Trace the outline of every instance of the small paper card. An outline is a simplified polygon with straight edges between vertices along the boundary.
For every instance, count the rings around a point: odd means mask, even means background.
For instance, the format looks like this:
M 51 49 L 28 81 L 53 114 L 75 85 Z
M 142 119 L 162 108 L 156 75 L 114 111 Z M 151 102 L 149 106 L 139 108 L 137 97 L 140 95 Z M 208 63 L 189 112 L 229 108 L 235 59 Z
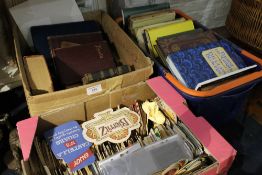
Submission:
M 202 54 L 205 59 L 217 76 L 221 76 L 228 73 L 238 70 L 238 68 L 234 62 L 230 57 L 223 47 L 215 47 L 217 48 L 210 49 L 202 52 Z
M 106 141 L 109 141 L 113 143 L 120 143 L 125 141 L 130 137 L 131 131 L 140 127 L 140 116 L 136 113 L 125 107 L 123 108 L 116 110 L 118 111 L 113 111 L 113 109 L 108 109 L 104 111 L 94 114 L 94 119 L 86 122 L 82 124 L 83 130 L 83 135 L 86 140 L 92 142 L 97 145 L 101 144 Z
M 82 129 L 80 125 L 75 121 L 70 121 L 72 122 L 69 122 L 54 128 L 44 133 L 44 135 L 57 159 L 63 159 L 68 165 L 68 167 L 72 170 L 70 171 L 75 171 L 83 168 L 95 162 L 95 157 L 91 150 L 89 149 L 92 144 L 84 139 L 82 135 Z

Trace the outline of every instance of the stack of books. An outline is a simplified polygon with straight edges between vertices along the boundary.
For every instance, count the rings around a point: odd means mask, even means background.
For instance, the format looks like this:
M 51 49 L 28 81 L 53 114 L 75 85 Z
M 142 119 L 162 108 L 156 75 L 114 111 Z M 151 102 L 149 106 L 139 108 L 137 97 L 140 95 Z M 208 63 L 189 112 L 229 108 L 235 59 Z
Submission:
M 208 90 L 213 88 L 222 83 L 226 82 L 254 71 L 257 65 L 251 65 L 244 62 L 242 58 L 227 41 L 217 38 L 215 34 L 211 31 L 196 27 L 191 19 L 179 15 L 165 3 L 161 4 L 151 5 L 140 7 L 130 8 L 122 10 L 124 25 L 131 36 L 135 39 L 137 43 L 143 51 L 160 62 L 185 86 L 191 89 L 198 90 Z
M 60 88 L 69 88 L 83 83 L 86 84 L 117 76 L 134 70 L 134 66 L 124 65 L 119 61 L 117 52 L 115 49 L 113 44 L 109 42 L 108 38 L 99 23 L 94 21 L 86 21 L 82 22 L 65 23 L 50 25 L 34 26 L 31 28 L 31 32 L 34 45 L 37 52 L 44 55 L 52 76 L 58 82 Z

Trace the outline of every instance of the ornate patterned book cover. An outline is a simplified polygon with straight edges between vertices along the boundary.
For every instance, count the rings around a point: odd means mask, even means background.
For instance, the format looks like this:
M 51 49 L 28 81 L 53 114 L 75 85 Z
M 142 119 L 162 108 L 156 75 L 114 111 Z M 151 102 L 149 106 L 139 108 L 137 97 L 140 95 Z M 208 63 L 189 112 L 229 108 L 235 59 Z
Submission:
M 190 88 L 194 89 L 197 85 L 197 84 L 210 79 L 217 77 L 216 73 L 214 72 L 205 59 L 202 54 L 202 52 L 207 50 L 219 47 L 223 47 L 224 49 L 238 68 L 239 69 L 246 67 L 246 65 L 242 59 L 231 47 L 226 41 L 220 40 L 220 41 L 198 46 L 199 47 L 188 49 L 170 54 L 167 59 L 168 64 L 171 71 L 184 85 Z
M 170 53 L 199 46 L 199 45 L 206 44 L 212 42 L 217 41 L 216 37 L 213 35 L 211 31 L 202 32 L 204 31 L 201 29 L 195 29 L 197 30 L 180 33 L 177 34 L 164 37 L 158 38 L 157 43 L 158 45 L 165 57 L 167 57 Z

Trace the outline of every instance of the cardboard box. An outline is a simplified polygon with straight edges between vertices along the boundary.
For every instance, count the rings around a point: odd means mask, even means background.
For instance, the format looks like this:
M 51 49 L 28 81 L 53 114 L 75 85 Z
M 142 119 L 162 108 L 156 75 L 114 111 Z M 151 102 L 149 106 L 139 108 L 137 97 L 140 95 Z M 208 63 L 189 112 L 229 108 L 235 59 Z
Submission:
M 115 22 L 111 17 L 104 12 L 99 11 L 95 12 L 85 13 L 83 15 L 85 20 L 95 20 L 99 22 L 103 27 L 104 31 L 108 36 L 110 41 L 114 44 L 119 56 L 122 63 L 129 65 L 134 65 L 136 70 L 132 72 L 122 75 L 94 83 L 86 85 L 58 91 L 54 92 L 51 92 L 39 95 L 32 95 L 31 90 L 33 89 L 37 91 L 43 92 L 41 88 L 33 87 L 31 81 L 26 74 L 25 67 L 23 60 L 23 56 L 25 56 L 25 44 L 24 40 L 21 36 L 20 32 L 16 26 L 16 24 L 14 28 L 14 39 L 16 51 L 16 55 L 18 64 L 20 71 L 22 82 L 24 89 L 30 113 L 32 116 L 41 114 L 45 112 L 54 110 L 62 107 L 69 104 L 78 103 L 94 97 L 98 95 L 103 94 L 108 91 L 119 89 L 147 80 L 153 72 L 152 63 L 149 58 L 145 57 L 143 53 L 120 27 Z M 42 75 L 42 71 L 39 71 L 39 66 L 35 67 L 31 66 L 31 72 L 36 72 Z M 34 76 L 34 78 L 49 79 L 48 74 L 45 74 L 47 78 L 43 78 L 43 76 Z M 30 59 L 27 64 L 30 64 Z
M 106 93 L 95 98 L 86 100 L 85 102 L 71 105 L 52 112 L 50 112 L 43 114 L 39 117 L 35 117 L 22 121 L 17 124 L 24 160 L 22 160 L 22 164 L 24 167 L 25 174 L 30 174 L 30 169 L 28 165 L 28 161 L 30 154 L 33 139 L 35 134 L 41 134 L 46 130 L 57 125 L 73 120 L 78 120 L 84 117 L 88 120 L 92 118 L 93 114 L 109 108 L 115 107 L 120 104 L 128 105 L 133 104 L 135 100 L 142 100 L 151 99 L 157 96 L 163 100 L 177 115 L 180 119 L 190 130 L 199 141 L 203 144 L 206 153 L 211 154 L 215 161 L 211 165 L 206 168 L 201 170 L 196 174 L 203 174 L 207 175 L 216 174 L 226 174 L 235 158 L 236 152 L 232 146 L 202 117 L 195 117 L 185 104 L 185 100 L 161 77 L 157 77 L 147 81 L 147 83 L 142 82 L 138 84 Z

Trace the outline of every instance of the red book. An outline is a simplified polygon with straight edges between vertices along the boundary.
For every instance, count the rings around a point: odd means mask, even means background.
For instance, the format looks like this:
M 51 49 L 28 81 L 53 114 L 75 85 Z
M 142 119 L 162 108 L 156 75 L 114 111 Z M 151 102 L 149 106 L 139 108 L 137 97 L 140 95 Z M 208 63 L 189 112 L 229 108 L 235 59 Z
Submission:
M 116 67 L 109 45 L 106 41 L 98 41 L 96 42 L 88 43 L 88 44 L 65 48 L 54 49 L 54 60 L 56 68 L 57 74 L 63 86 L 69 86 L 75 84 L 80 83 L 83 76 L 87 73 L 91 73 L 106 69 Z

